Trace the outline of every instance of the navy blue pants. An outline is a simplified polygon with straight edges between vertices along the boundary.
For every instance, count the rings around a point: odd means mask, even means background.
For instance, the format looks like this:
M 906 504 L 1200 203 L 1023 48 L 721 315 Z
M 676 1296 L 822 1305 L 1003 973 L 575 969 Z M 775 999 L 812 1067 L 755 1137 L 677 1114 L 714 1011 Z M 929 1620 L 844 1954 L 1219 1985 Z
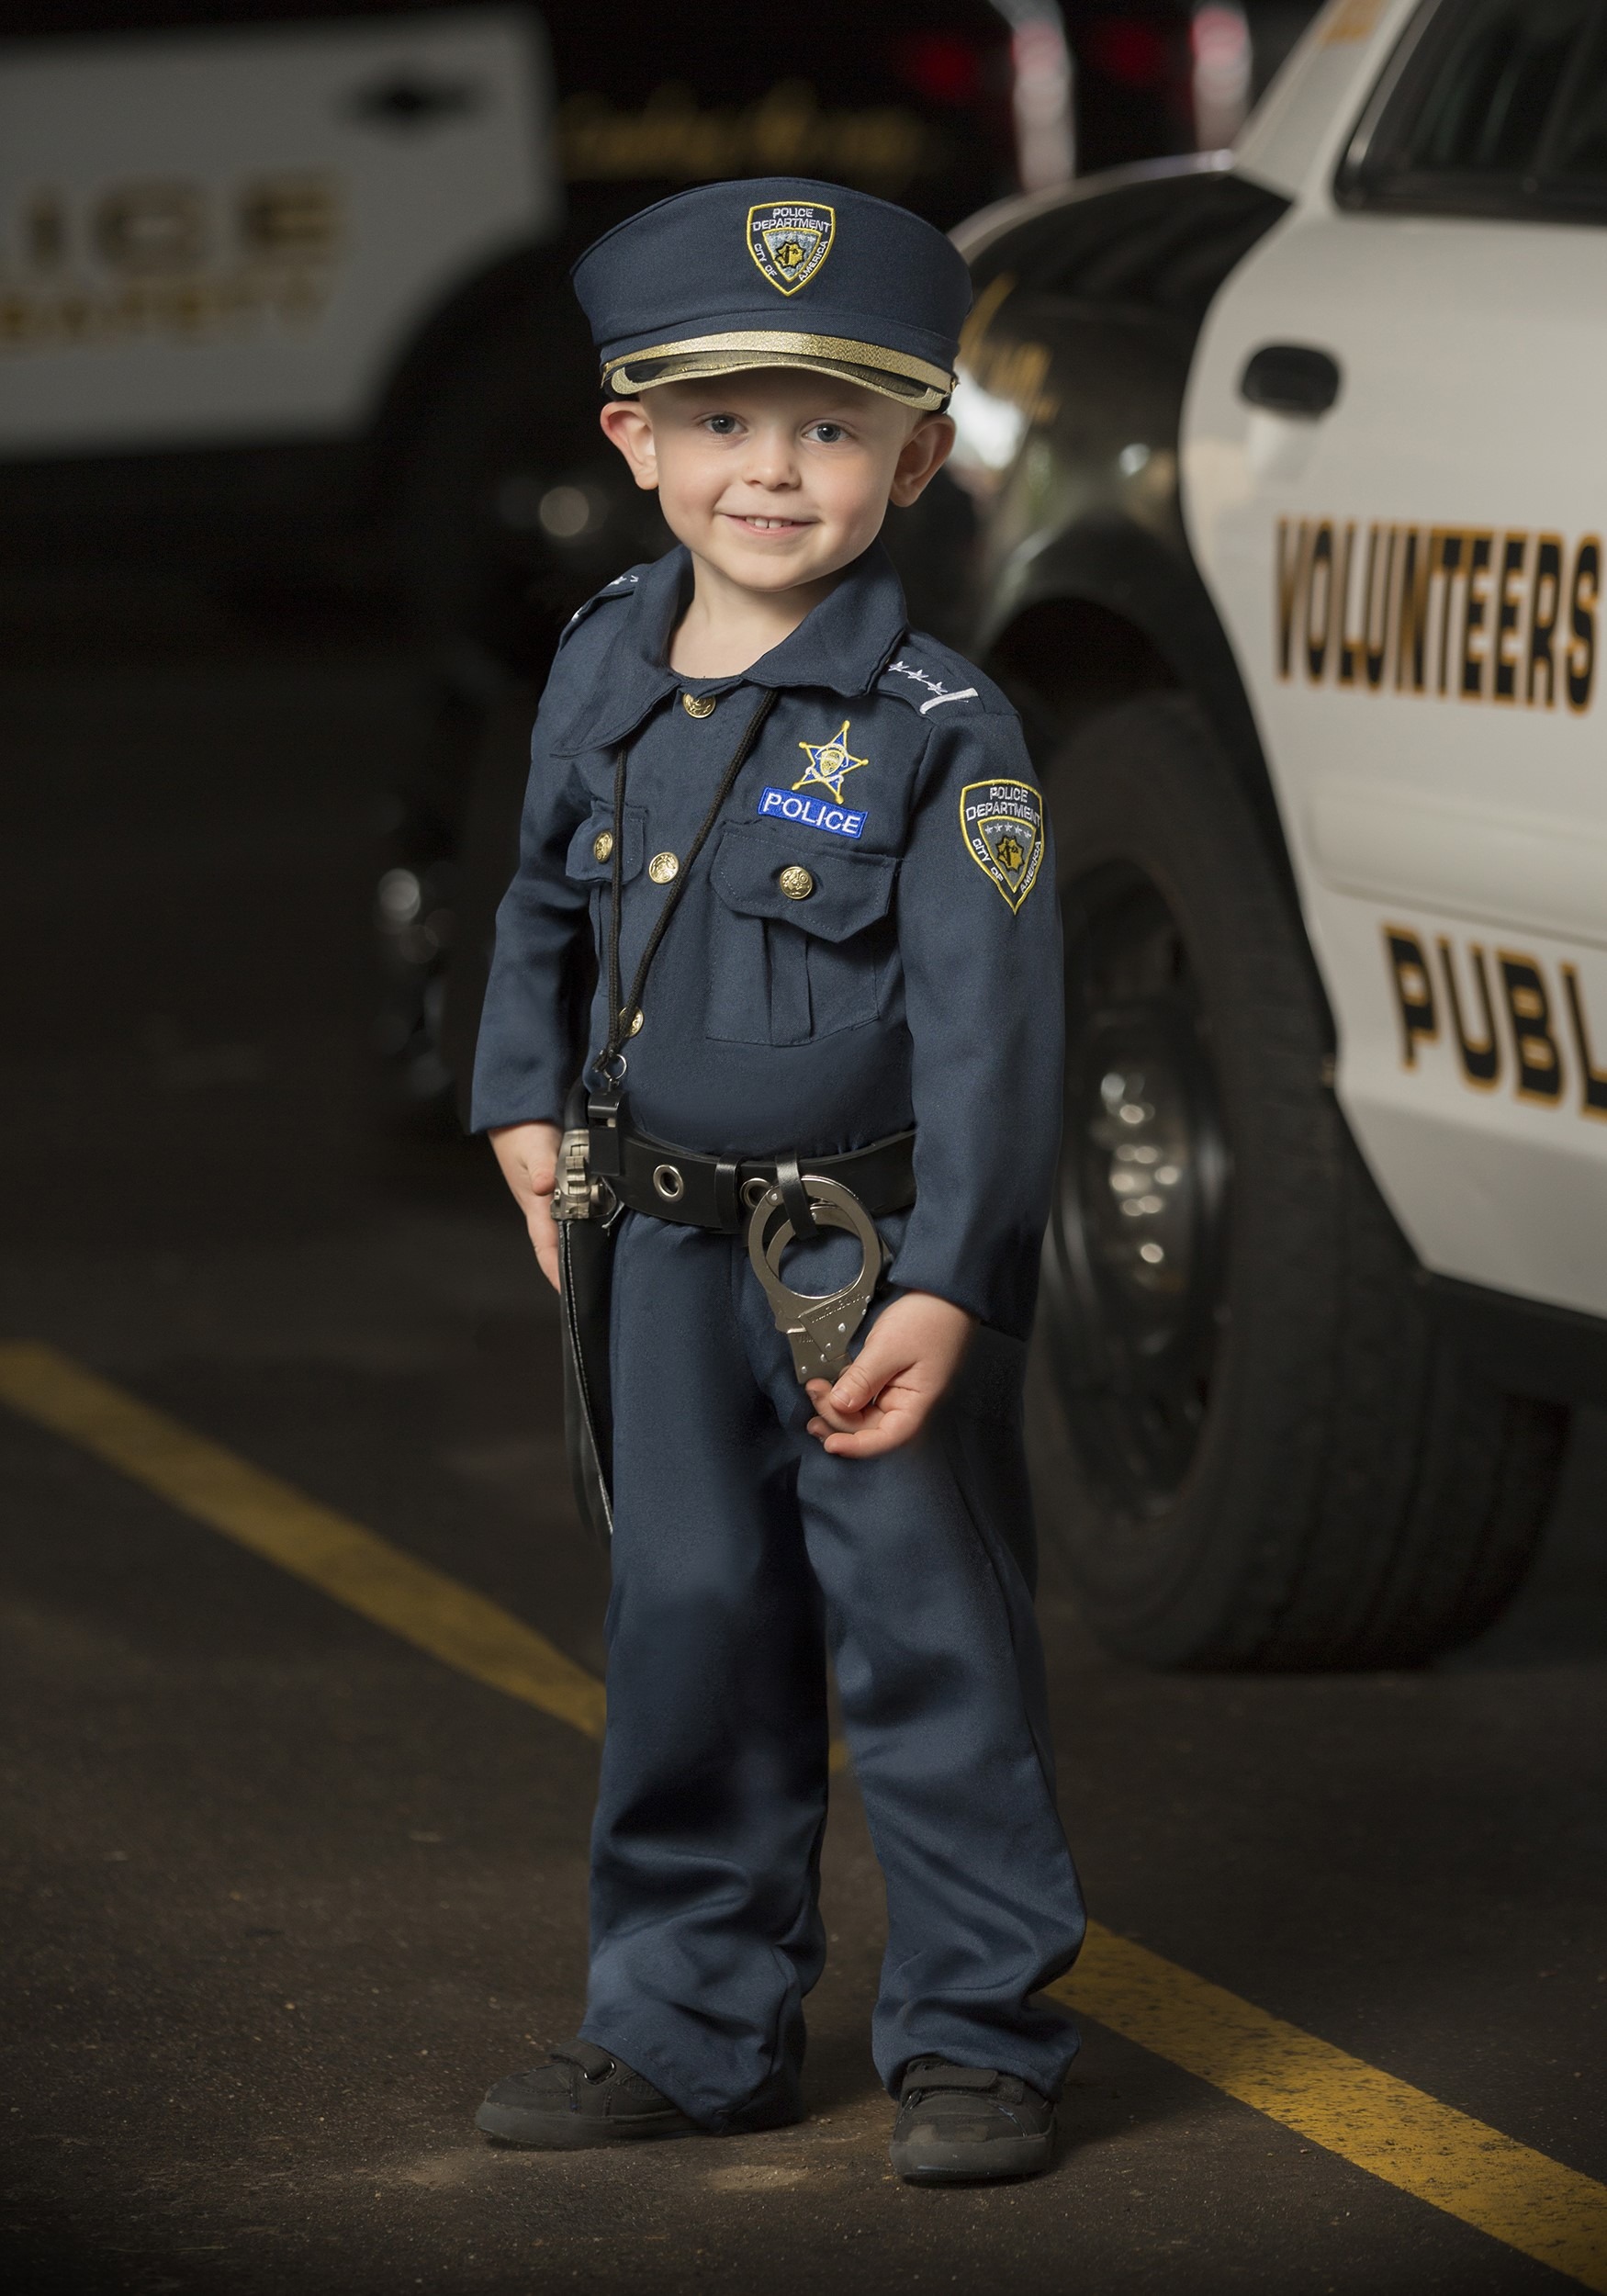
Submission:
M 612 1334 L 615 1528 L 608 1623 L 608 1722 L 592 1845 L 592 1958 L 583 2035 L 624 2059 L 708 2130 L 751 2128 L 798 2117 L 805 1999 L 825 1962 L 817 1871 L 827 1802 L 826 1651 L 835 1667 L 848 1739 L 886 1885 L 889 1933 L 871 2036 L 878 2074 L 894 2090 L 908 2060 L 924 2053 L 1015 2074 L 1053 2098 L 1077 2043 L 1070 2019 L 1032 1994 L 1069 1967 L 1084 1929 L 1077 1881 L 1055 1806 L 1039 1645 L 1019 1548 L 1028 1503 L 1022 1450 L 1019 1343 L 982 1332 L 956 1387 L 916 1443 L 874 1460 L 831 1458 L 804 1429 L 812 1411 L 740 1241 L 626 1214 L 615 1255 Z M 788 1257 L 788 1280 L 820 1292 L 848 1279 L 860 1260 L 857 1242 L 837 1232 Z

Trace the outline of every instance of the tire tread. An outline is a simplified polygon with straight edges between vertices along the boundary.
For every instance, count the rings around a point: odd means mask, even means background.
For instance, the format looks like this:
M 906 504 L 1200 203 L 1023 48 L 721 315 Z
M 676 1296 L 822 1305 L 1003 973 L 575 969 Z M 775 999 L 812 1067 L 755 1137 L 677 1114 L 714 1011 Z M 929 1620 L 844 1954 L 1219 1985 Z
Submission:
M 1307 1670 L 1420 1664 L 1479 1632 L 1509 1601 L 1535 1553 L 1561 1460 L 1567 1411 L 1501 1391 L 1461 1362 L 1435 1324 L 1410 1247 L 1368 1172 L 1321 1070 L 1331 1041 L 1326 1005 L 1305 936 L 1245 797 L 1195 702 L 1172 694 L 1141 696 L 1087 721 L 1049 774 L 1062 883 L 1107 859 L 1138 861 L 1171 899 L 1203 984 L 1236 1156 L 1235 1198 L 1217 1425 L 1174 1504 L 1175 1528 L 1205 1558 L 1167 1598 L 1115 1597 L 1095 1550 L 1122 1531 L 1081 1473 L 1070 1443 L 1042 1486 L 1096 1630 L 1125 1654 L 1165 1665 Z

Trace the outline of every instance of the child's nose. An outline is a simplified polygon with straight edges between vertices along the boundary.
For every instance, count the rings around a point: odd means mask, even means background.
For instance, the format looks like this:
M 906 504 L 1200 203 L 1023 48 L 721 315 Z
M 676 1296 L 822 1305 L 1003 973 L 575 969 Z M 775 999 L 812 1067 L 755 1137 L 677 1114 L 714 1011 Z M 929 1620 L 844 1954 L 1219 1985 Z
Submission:
M 796 483 L 797 467 L 792 441 L 785 433 L 759 433 L 754 434 L 747 462 L 747 475 L 756 483 L 770 487 L 787 486 Z

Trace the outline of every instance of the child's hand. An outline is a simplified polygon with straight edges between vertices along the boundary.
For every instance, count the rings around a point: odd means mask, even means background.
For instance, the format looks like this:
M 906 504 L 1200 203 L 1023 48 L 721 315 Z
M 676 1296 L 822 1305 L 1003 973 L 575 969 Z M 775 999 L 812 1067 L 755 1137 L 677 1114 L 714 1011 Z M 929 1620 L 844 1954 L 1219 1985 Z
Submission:
M 976 1320 L 970 1313 L 937 1295 L 914 1291 L 888 1305 L 872 1325 L 862 1350 L 831 1387 L 824 1379 L 808 1382 L 807 1391 L 818 1415 L 808 1423 L 808 1432 L 821 1439 L 827 1453 L 866 1458 L 898 1448 L 915 1437 L 950 1383 L 966 1350 Z
M 547 1122 L 527 1122 L 491 1129 L 488 1134 L 503 1175 L 526 1220 L 528 1231 L 541 1270 L 555 1289 L 560 1289 L 558 1232 L 550 1207 L 561 1136 L 559 1127 Z

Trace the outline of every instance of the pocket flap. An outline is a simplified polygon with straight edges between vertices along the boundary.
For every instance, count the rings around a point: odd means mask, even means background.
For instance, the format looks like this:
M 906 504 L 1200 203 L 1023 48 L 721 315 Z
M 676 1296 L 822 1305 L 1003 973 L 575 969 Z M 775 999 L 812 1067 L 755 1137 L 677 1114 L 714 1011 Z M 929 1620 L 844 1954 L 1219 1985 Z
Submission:
M 598 805 L 574 833 L 566 857 L 566 873 L 570 880 L 596 884 L 612 882 L 612 806 Z M 643 867 L 646 835 L 645 808 L 626 804 L 623 816 L 622 882 L 634 878 Z M 601 858 L 596 849 L 601 838 L 606 838 Z
M 712 879 L 725 904 L 740 913 L 792 925 L 829 941 L 843 941 L 879 920 L 888 912 L 898 857 L 810 838 L 768 820 L 728 824 L 715 857 Z M 796 889 L 791 895 L 783 887 L 782 876 L 792 870 L 807 872 L 807 888 L 802 877 L 791 879 Z

